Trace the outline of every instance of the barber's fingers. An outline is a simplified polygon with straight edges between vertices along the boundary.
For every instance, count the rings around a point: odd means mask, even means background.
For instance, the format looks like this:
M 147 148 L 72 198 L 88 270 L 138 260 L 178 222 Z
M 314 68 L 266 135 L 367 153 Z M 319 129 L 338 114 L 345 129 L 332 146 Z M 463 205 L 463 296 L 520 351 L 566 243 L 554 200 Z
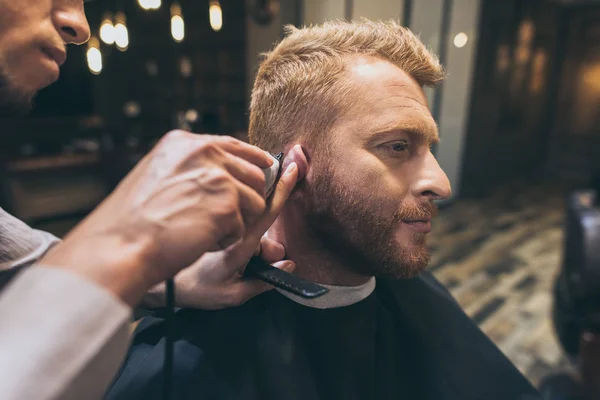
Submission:
M 258 241 L 261 237 L 269 228 L 277 218 L 294 188 L 296 184 L 298 176 L 298 167 L 296 163 L 291 163 L 283 173 L 280 178 L 277 184 L 266 211 L 256 223 L 248 230 L 247 235 L 249 238 L 251 235 L 254 240 Z
M 254 256 L 260 255 L 262 259 L 269 263 L 275 262 L 281 260 L 285 257 L 285 247 L 281 244 L 265 236 L 264 235 L 261 239 L 256 251 L 255 252 Z
M 271 226 L 281 211 L 292 192 L 297 182 L 298 176 L 298 167 L 296 163 L 291 163 L 283 173 L 276 185 L 276 187 L 273 194 L 266 214 L 264 217 L 264 230 Z
M 237 212 L 235 216 L 230 216 L 229 220 L 228 231 L 229 233 L 218 242 L 217 245 L 218 246 L 214 251 L 218 250 L 222 250 L 227 248 L 238 241 L 244 236 L 246 223 L 245 225 L 241 212 Z
M 265 211 L 266 207 L 265 199 L 253 189 L 246 185 L 238 181 L 235 183 L 239 196 L 240 211 L 246 226 L 252 226 L 258 218 L 261 218 Z
M 273 163 L 272 158 L 263 150 L 257 147 L 231 137 L 225 136 L 220 137 L 221 144 L 221 148 L 226 151 L 255 165 L 260 168 L 269 168 Z
M 241 281 L 237 289 L 237 296 L 236 303 L 241 304 L 258 295 L 269 290 L 273 289 L 273 286 L 266 283 L 262 281 L 255 279 Z M 293 261 L 285 260 L 271 264 L 275 267 L 290 273 L 293 272 L 297 265 Z
M 267 209 L 254 224 L 248 226 L 243 240 L 231 251 L 227 253 L 224 265 L 233 268 L 238 269 L 245 266 L 252 254 L 257 252 L 257 243 L 260 242 L 263 235 L 273 223 L 283 208 L 296 183 L 298 175 L 298 169 L 296 164 L 292 162 L 281 176 L 272 196 L 271 202 Z
M 265 176 L 261 169 L 255 165 L 241 158 L 231 154 L 227 154 L 227 158 L 224 163 L 225 167 L 230 174 L 239 181 L 253 189 L 260 195 L 264 197 L 266 190 Z

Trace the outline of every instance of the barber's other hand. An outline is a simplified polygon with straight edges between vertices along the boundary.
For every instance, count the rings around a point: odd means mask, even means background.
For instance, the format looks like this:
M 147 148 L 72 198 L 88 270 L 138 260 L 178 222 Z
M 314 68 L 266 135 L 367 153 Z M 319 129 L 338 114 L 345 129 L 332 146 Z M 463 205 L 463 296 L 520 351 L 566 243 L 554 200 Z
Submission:
M 193 134 L 181 131 L 173 131 L 165 136 L 157 145 L 133 170 L 105 201 L 66 237 L 65 241 L 41 261 L 46 265 L 75 270 L 111 290 L 128 303 L 136 304 L 148 288 L 161 281 L 173 276 L 183 268 L 193 263 L 205 252 L 220 250 L 239 240 L 250 226 L 264 213 L 266 206 L 264 198 L 265 182 L 261 168 L 272 166 L 272 161 L 264 151 L 231 137 Z
M 296 265 L 290 260 L 280 261 L 285 255 L 284 246 L 263 235 L 269 228 L 282 210 L 298 179 L 298 166 L 292 162 L 283 173 L 277 184 L 269 205 L 265 213 L 253 226 L 249 227 L 242 240 L 224 250 L 205 254 L 195 264 L 179 273 L 175 278 L 176 290 L 176 306 L 183 307 L 210 309 L 218 309 L 240 305 L 257 295 L 271 289 L 270 285 L 258 280 L 244 278 L 243 274 L 246 266 L 252 256 L 258 253 L 266 261 L 277 267 L 292 273 Z M 164 285 L 160 284 L 152 289 L 146 298 L 145 304 L 151 307 L 164 306 Z

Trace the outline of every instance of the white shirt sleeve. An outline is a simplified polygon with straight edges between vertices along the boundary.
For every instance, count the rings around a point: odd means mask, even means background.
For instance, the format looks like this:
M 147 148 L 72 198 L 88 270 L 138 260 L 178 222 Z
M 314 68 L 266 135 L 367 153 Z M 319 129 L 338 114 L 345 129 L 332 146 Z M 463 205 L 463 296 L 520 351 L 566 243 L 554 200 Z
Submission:
M 0 207 L 0 271 L 18 267 L 27 267 L 35 263 L 44 256 L 49 249 L 59 243 L 59 239 L 49 233 L 34 229 L 6 212 Z
M 4 400 L 101 399 L 121 364 L 129 344 L 129 328 L 131 309 L 109 292 L 77 275 L 58 269 L 35 266 L 21 273 L 0 294 L 0 382 L 0 397 Z

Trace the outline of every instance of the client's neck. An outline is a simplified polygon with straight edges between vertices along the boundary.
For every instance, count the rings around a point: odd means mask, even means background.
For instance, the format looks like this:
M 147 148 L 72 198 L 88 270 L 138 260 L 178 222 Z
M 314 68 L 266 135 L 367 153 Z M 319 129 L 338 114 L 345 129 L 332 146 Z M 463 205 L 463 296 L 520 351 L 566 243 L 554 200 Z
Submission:
M 286 249 L 286 258 L 295 262 L 297 266 L 294 275 L 321 284 L 347 286 L 356 286 L 366 283 L 371 277 L 356 273 L 348 268 L 344 264 L 342 255 L 334 254 L 315 238 L 307 227 L 303 213 L 288 205 L 284 209 L 269 231 L 269 237 L 284 245 Z

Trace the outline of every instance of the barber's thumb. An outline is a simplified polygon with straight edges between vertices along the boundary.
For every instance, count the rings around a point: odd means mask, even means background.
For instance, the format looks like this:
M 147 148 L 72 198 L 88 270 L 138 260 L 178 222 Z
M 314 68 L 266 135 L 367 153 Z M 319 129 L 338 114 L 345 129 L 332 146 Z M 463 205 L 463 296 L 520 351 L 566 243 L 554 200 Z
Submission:
M 296 263 L 292 261 L 288 260 L 283 260 L 272 264 L 272 265 L 277 268 L 289 273 L 292 273 L 296 268 Z

